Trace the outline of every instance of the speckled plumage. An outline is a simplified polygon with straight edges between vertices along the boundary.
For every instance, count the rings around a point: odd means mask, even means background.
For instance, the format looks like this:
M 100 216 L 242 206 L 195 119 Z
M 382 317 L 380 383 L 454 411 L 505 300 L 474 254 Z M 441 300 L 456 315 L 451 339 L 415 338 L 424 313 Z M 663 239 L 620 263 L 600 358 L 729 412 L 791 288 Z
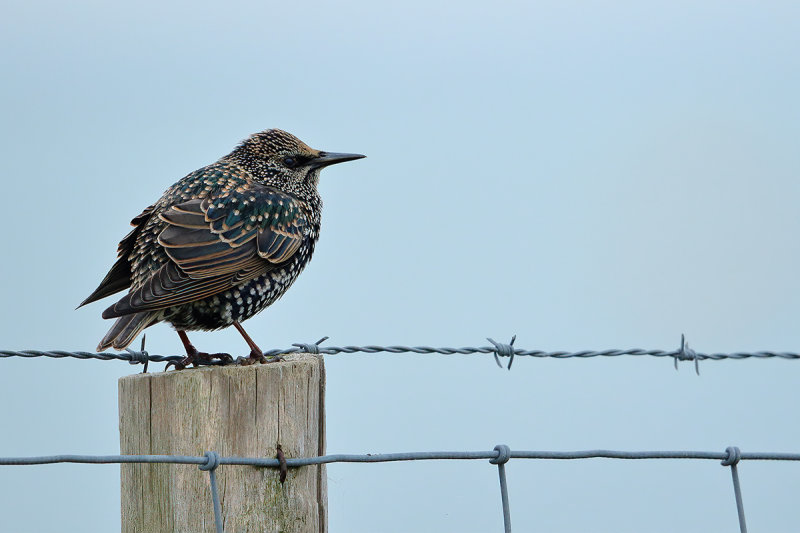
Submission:
M 104 311 L 103 318 L 118 318 L 116 322 L 97 349 L 125 348 L 144 328 L 161 321 L 170 322 L 180 334 L 185 330 L 215 330 L 243 321 L 270 305 L 283 295 L 309 261 L 319 236 L 322 202 L 317 189 L 320 170 L 327 165 L 364 157 L 356 154 L 332 154 L 312 149 L 294 136 L 280 130 L 268 130 L 253 135 L 233 151 L 216 162 L 191 173 L 170 187 L 158 201 L 132 220 L 133 229 L 119 244 L 117 261 L 101 284 L 81 305 L 129 288 L 128 294 Z

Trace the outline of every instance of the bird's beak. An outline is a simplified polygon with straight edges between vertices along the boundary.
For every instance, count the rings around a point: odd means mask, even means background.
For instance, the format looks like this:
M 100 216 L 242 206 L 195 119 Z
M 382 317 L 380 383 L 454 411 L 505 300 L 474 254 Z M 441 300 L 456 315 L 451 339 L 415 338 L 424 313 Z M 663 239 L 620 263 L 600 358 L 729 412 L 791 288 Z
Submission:
M 321 152 L 320 151 L 319 156 L 310 161 L 309 164 L 312 168 L 320 168 L 335 164 L 354 160 L 367 157 L 365 155 L 345 153 Z

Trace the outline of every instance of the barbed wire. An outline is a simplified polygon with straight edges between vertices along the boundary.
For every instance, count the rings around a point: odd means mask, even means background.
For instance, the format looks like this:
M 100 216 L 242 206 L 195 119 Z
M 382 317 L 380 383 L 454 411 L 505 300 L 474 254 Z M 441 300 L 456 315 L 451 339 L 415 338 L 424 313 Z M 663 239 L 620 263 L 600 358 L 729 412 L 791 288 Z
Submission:
M 0 457 L 0 465 L 10 466 L 67 463 L 90 464 L 122 464 L 139 463 L 162 464 L 186 464 L 197 465 L 201 471 L 209 471 L 212 502 L 217 533 L 224 533 L 215 470 L 222 465 L 253 466 L 279 469 L 281 484 L 286 480 L 286 469 L 334 463 L 374 463 L 428 460 L 487 460 L 498 467 L 504 527 L 506 533 L 511 533 L 510 508 L 505 468 L 510 459 L 576 460 L 601 458 L 632 460 L 655 459 L 677 459 L 718 460 L 722 466 L 730 467 L 741 533 L 747 532 L 737 464 L 741 461 L 765 460 L 770 461 L 800 461 L 800 453 L 742 452 L 738 447 L 730 446 L 723 452 L 695 451 L 629 451 L 607 450 L 567 451 L 525 451 L 511 450 L 507 445 L 499 444 L 490 451 L 441 451 L 370 454 L 338 454 L 301 458 L 285 458 L 280 450 L 277 458 L 264 458 L 221 456 L 216 451 L 208 451 L 202 456 L 164 455 L 61 455 L 26 457 Z
M 413 346 L 392 345 L 388 346 L 371 345 L 361 346 L 320 346 L 329 337 L 325 337 L 314 343 L 294 343 L 291 347 L 283 349 L 272 349 L 264 352 L 264 356 L 271 357 L 283 354 L 302 353 L 332 355 L 361 353 L 372 354 L 381 353 L 404 354 L 409 353 L 451 355 L 492 354 L 498 366 L 502 367 L 501 358 L 509 358 L 506 368 L 510 370 L 516 356 L 554 359 L 633 356 L 671 357 L 677 370 L 679 361 L 694 361 L 695 372 L 699 374 L 699 362 L 706 360 L 731 360 L 776 358 L 793 360 L 800 359 L 800 353 L 766 351 L 722 353 L 701 353 L 689 348 L 683 334 L 679 349 L 670 351 L 634 348 L 630 349 L 585 350 L 572 352 L 560 351 L 527 350 L 514 347 L 516 334 L 508 344 L 498 342 L 490 338 L 486 338 L 493 346 L 455 348 L 447 347 Z M 125 352 L 96 352 L 52 350 L 47 351 L 37 350 L 0 350 L 0 358 L 18 357 L 29 358 L 40 357 L 109 360 L 120 360 L 135 364 L 145 364 L 145 373 L 149 362 L 164 363 L 180 361 L 184 356 L 169 356 L 152 354 L 144 349 L 145 337 L 143 336 L 141 347 L 139 351 L 128 348 Z M 222 362 L 199 362 L 198 365 L 218 365 Z

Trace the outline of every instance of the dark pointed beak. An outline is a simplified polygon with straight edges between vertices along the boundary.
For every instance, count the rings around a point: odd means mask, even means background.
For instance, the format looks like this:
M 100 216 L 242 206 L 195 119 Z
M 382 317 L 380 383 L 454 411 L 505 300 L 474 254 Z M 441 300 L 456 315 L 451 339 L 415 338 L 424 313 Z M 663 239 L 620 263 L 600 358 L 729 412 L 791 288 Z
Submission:
M 309 163 L 312 168 L 320 168 L 335 164 L 354 160 L 364 158 L 367 156 L 359 154 L 344 153 L 320 152 L 320 155 L 316 158 L 310 161 Z

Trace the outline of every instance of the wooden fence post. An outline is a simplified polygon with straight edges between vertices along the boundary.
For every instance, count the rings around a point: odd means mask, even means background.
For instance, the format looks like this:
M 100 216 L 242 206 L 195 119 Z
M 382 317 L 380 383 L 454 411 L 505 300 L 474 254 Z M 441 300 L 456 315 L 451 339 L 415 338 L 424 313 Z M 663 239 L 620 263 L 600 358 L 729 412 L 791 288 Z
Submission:
M 287 458 L 325 455 L 324 400 L 325 376 L 321 356 L 296 354 L 287 356 L 284 362 L 246 366 L 207 367 L 177 371 L 131 375 L 119 379 L 120 448 L 122 454 L 184 455 L 201 456 L 207 451 L 215 451 L 221 456 L 257 457 L 274 458 L 279 444 Z M 225 533 L 254 532 L 327 533 L 327 486 L 325 465 L 290 469 L 285 483 L 280 483 L 277 469 L 222 464 L 216 471 Z M 215 526 L 208 473 L 193 465 L 143 464 L 122 464 L 121 472 L 122 533 L 186 533 L 215 532 Z

